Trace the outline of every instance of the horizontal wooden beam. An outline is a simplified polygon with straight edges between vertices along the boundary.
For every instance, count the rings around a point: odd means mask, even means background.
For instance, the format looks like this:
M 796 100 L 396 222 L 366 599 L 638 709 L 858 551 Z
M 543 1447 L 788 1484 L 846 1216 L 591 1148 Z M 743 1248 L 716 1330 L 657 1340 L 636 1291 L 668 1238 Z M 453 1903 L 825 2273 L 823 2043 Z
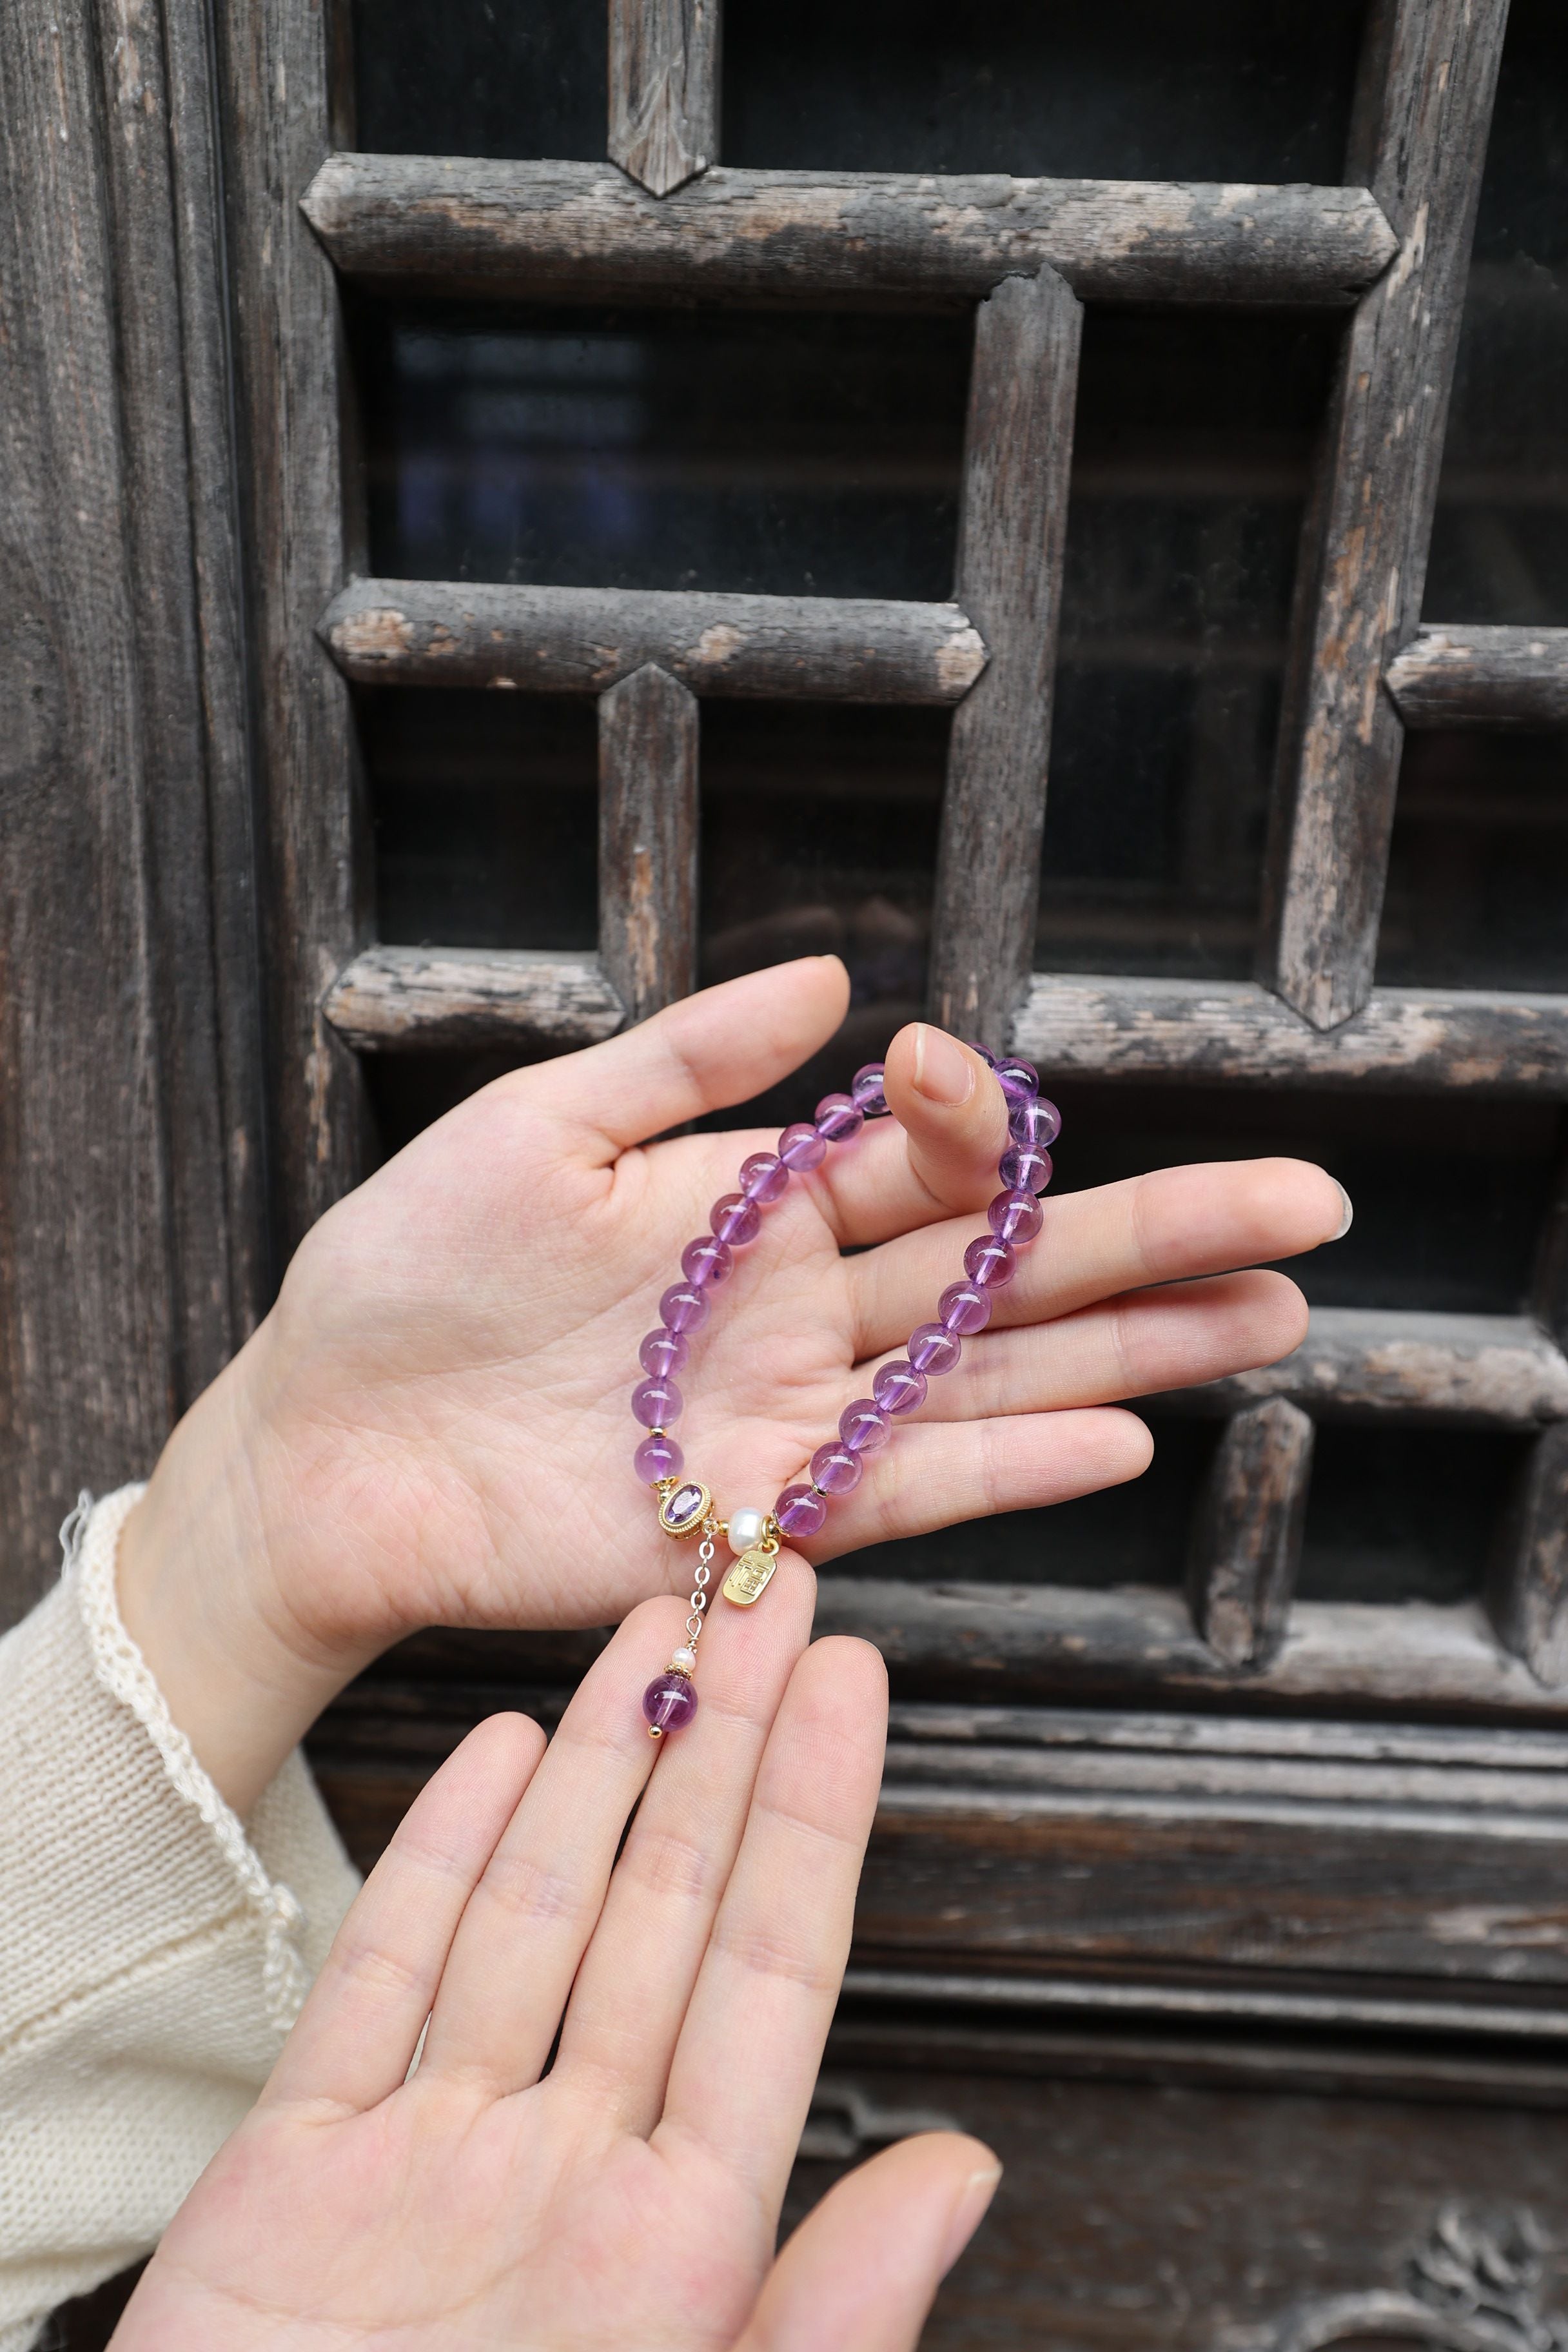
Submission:
M 1568 996 L 1433 990 L 1378 991 L 1358 1015 L 1331 1032 L 1318 1030 L 1270 992 L 1257 984 L 1037 972 L 1013 1029 L 1013 1045 L 1052 1075 L 1074 1074 L 1107 1078 L 1223 1080 L 1307 1087 L 1349 1087 L 1369 1080 L 1384 1087 L 1568 1097 Z
M 1552 1339 L 1529 1318 L 1436 1313 L 1415 1310 L 1319 1307 L 1312 1311 L 1308 1337 L 1300 1348 L 1276 1364 L 1179 1392 L 1165 1401 L 1185 1411 L 1230 1416 L 1266 1398 L 1285 1398 L 1318 1419 L 1375 1422 L 1393 1415 L 1426 1423 L 1533 1432 L 1568 1417 L 1568 1360 Z
M 865 1637 L 884 1651 L 900 1693 L 999 1694 L 1139 1703 L 1181 1697 L 1235 1705 L 1237 1677 L 1196 1633 L 1181 1590 L 1130 1586 L 1106 1591 L 1064 1587 L 907 1582 L 828 1573 L 819 1579 L 816 1630 Z M 1479 1605 L 1298 1603 L 1277 1658 L 1246 1680 L 1247 1706 L 1327 1706 L 1415 1717 L 1510 1718 L 1568 1726 L 1568 1692 L 1544 1689 L 1522 1662 L 1504 1652 Z
M 616 1033 L 625 1023 L 626 1011 L 595 955 L 554 955 L 526 950 L 379 946 L 363 952 L 341 972 L 323 1000 L 324 1015 L 343 1040 L 360 1051 L 428 1051 L 543 1042 L 559 1050 L 595 1043 Z
M 1549 728 L 1568 726 L 1568 629 L 1448 625 L 1423 626 L 1387 667 L 1384 681 L 1408 729 L 1443 729 L 1463 727 Z
M 986 648 L 976 630 L 956 604 L 685 592 L 635 591 L 361 579 L 345 587 L 322 614 L 317 632 L 340 669 L 357 684 L 452 687 L 600 695 L 646 664 L 656 664 L 700 697 L 936 705 L 957 703 L 986 667 Z
M 660 199 L 601 164 L 342 153 L 328 157 L 301 199 L 306 217 L 345 275 L 461 291 L 657 301 L 715 295 L 863 303 L 887 296 L 951 301 L 982 299 L 1002 278 L 1055 268 L 1084 300 L 1346 305 L 1382 274 L 1396 241 L 1380 205 L 1362 188 L 879 173 L 778 173 L 718 167 Z

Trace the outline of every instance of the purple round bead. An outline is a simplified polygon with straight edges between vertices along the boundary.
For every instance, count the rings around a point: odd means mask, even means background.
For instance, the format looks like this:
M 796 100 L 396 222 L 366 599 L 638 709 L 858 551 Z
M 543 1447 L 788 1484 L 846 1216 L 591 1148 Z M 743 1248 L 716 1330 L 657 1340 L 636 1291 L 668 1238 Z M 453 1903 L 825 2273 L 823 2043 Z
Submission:
M 853 1401 L 839 1416 L 838 1432 L 845 1445 L 860 1454 L 872 1453 L 885 1444 L 890 1433 L 890 1421 L 883 1409 L 870 1399 Z
M 973 1240 L 965 1250 L 963 1263 L 965 1271 L 972 1282 L 981 1288 L 993 1289 L 1004 1286 L 1013 1280 L 1016 1270 L 1016 1252 L 1010 1244 L 994 1235 L 985 1235 Z
M 993 1233 L 1000 1239 L 1017 1245 L 1026 1244 L 1036 1237 L 1043 1223 L 1043 1209 L 1038 1200 L 1030 1192 L 1008 1191 L 995 1196 L 988 1206 L 987 1215 Z
M 644 1426 L 650 1429 L 662 1428 L 679 1416 L 684 1402 L 679 1390 L 672 1381 L 651 1379 L 640 1384 L 632 1393 L 631 1407 L 635 1418 Z
M 664 1293 L 658 1305 L 661 1320 L 671 1329 L 684 1333 L 700 1328 L 708 1319 L 710 1306 L 704 1292 L 689 1282 L 672 1286 Z
M 762 1204 L 771 1203 L 783 1195 L 790 1181 L 790 1171 L 775 1153 L 764 1152 L 750 1156 L 742 1165 L 739 1181 L 741 1192 L 747 1200 Z
M 737 1192 L 731 1192 L 716 1201 L 710 1212 L 710 1226 L 715 1236 L 732 1248 L 745 1245 L 755 1239 L 761 1225 L 761 1213 L 756 1204 Z
M 847 1139 L 858 1132 L 864 1121 L 864 1114 L 848 1094 L 832 1094 L 824 1097 L 816 1106 L 814 1123 L 818 1135 L 832 1142 Z
M 874 1376 L 872 1389 L 874 1400 L 887 1414 L 895 1415 L 913 1411 L 923 1402 L 927 1391 L 926 1377 L 906 1360 L 900 1359 L 882 1365 Z
M 782 1534 L 791 1538 L 808 1537 L 817 1532 L 826 1522 L 826 1502 L 813 1486 L 796 1483 L 781 1491 L 774 1507 L 774 1514 Z
M 644 1370 L 652 1377 L 662 1378 L 679 1372 L 689 1355 L 689 1343 L 683 1335 L 662 1328 L 647 1334 L 640 1343 L 638 1360 Z
M 824 1494 L 849 1493 L 860 1482 L 864 1466 L 860 1454 L 842 1443 L 828 1443 L 818 1448 L 813 1455 L 809 1465 L 812 1483 Z
M 1053 1171 L 1053 1164 L 1048 1151 L 1015 1146 L 1003 1155 L 998 1167 L 999 1180 L 1011 1191 L 1026 1191 L 1032 1193 L 1043 1192 L 1048 1185 Z
M 883 1115 L 887 1110 L 885 1089 L 885 1068 L 883 1064 L 877 1062 L 865 1065 L 855 1073 L 851 1086 L 851 1096 L 855 1104 L 867 1118 Z
M 1061 1114 L 1054 1104 L 1045 1097 L 1031 1097 L 1012 1107 L 1009 1115 L 1009 1131 L 1015 1141 L 1026 1147 L 1044 1150 L 1055 1141 L 1061 1131 Z
M 700 1289 L 716 1286 L 727 1277 L 733 1265 L 732 1254 L 728 1244 L 715 1236 L 700 1236 L 688 1244 L 682 1253 L 681 1263 L 682 1270 L 690 1285 Z
M 994 1066 L 999 1083 L 1010 1106 L 1016 1106 L 1036 1096 L 1038 1090 L 1038 1076 L 1033 1066 L 1023 1060 L 1010 1057 L 998 1060 Z
M 981 1331 L 990 1320 L 993 1302 L 988 1292 L 972 1282 L 953 1284 L 943 1291 L 938 1302 L 938 1313 L 942 1327 L 950 1332 L 966 1336 Z
M 663 1734 L 683 1728 L 692 1718 L 697 1709 L 697 1697 L 690 1678 L 671 1670 L 658 1676 L 647 1685 L 642 1698 L 642 1709 L 647 1723 Z
M 634 1466 L 640 1479 L 650 1486 L 666 1477 L 679 1477 L 683 1467 L 684 1458 L 682 1450 L 675 1440 L 662 1431 L 642 1439 L 634 1454 Z
M 778 1157 L 794 1172 L 805 1172 L 819 1166 L 826 1154 L 826 1142 L 812 1125 L 798 1122 L 785 1128 L 779 1139 Z
M 929 1377 L 943 1375 L 957 1367 L 962 1352 L 961 1340 L 940 1323 L 927 1323 L 916 1328 L 906 1345 L 909 1360 L 919 1371 Z
M 964 1041 L 970 1050 L 978 1055 L 988 1067 L 994 1069 L 996 1066 L 996 1059 L 984 1045 L 974 1040 Z

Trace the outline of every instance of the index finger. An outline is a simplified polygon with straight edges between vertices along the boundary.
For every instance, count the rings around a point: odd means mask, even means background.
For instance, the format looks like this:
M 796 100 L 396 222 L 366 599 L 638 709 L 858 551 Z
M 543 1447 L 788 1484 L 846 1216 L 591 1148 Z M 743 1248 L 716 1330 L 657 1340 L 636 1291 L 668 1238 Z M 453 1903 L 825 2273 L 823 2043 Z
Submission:
M 1347 1198 L 1335 1180 L 1311 1163 L 1276 1158 L 1164 1169 L 1040 1203 L 1045 1216 L 1039 1234 L 1018 1256 L 1013 1282 L 993 1291 L 994 1328 L 1062 1316 L 1111 1297 L 1158 1284 L 1206 1276 L 1300 1255 L 1337 1237 L 1348 1223 Z M 898 1344 L 908 1333 L 912 1303 L 932 1299 L 961 1274 L 964 1244 L 988 1229 L 982 1220 L 955 1220 L 893 1240 L 847 1262 L 857 1354 L 870 1357 Z

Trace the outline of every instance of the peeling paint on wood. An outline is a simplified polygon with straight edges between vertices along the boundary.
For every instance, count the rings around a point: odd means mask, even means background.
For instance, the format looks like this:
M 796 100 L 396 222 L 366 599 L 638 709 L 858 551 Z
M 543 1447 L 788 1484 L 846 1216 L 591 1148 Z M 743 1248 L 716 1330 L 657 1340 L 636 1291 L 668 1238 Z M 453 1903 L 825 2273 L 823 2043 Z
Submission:
M 1084 300 L 1347 305 L 1387 267 L 1396 242 L 1382 209 L 1364 188 L 877 173 L 776 173 L 716 167 L 662 200 L 595 164 L 358 154 L 330 156 L 302 197 L 307 216 L 339 268 L 351 276 L 516 294 L 623 295 L 655 300 L 730 294 L 812 299 L 840 295 L 858 302 L 886 295 L 945 301 L 981 300 L 1005 276 L 1057 269 Z
M 363 952 L 337 975 L 323 999 L 323 1016 L 342 1041 L 361 1052 L 439 1049 L 543 1043 L 559 1050 L 595 1043 L 614 1034 L 625 1024 L 626 1011 L 596 959 L 531 951 L 377 946 Z
M 357 683 L 518 688 L 534 691 L 600 694 L 647 664 L 656 664 L 700 696 L 949 705 L 961 699 L 984 671 L 988 655 L 979 633 L 958 605 L 696 592 L 635 591 L 360 580 L 342 591 L 321 616 L 318 634 L 343 674 Z
M 1268 990 L 1251 983 L 1150 980 L 1115 976 L 1036 973 L 1012 1028 L 1012 1045 L 1049 1074 L 1137 1078 L 1163 1077 L 1338 1087 L 1371 1081 L 1382 1087 L 1568 1098 L 1568 997 L 1503 992 L 1378 991 L 1356 1016 L 1329 1033 L 1316 1029 Z
M 1568 726 L 1568 628 L 1444 625 L 1423 626 L 1389 665 L 1385 682 L 1406 727 L 1434 729 L 1462 727 L 1548 728 Z

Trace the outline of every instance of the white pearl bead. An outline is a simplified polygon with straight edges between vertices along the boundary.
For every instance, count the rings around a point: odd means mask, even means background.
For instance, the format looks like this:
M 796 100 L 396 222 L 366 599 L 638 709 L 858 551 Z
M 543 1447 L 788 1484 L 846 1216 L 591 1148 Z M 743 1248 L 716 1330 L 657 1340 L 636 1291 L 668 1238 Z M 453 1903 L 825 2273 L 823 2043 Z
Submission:
M 728 1542 L 732 1552 L 738 1556 L 753 1548 L 762 1541 L 766 1525 L 767 1515 L 765 1511 L 752 1507 L 743 1507 L 729 1514 L 728 1521 Z
M 669 1663 L 671 1671 L 689 1675 L 694 1673 L 697 1662 L 694 1651 L 688 1647 L 680 1647 L 673 1654 Z

